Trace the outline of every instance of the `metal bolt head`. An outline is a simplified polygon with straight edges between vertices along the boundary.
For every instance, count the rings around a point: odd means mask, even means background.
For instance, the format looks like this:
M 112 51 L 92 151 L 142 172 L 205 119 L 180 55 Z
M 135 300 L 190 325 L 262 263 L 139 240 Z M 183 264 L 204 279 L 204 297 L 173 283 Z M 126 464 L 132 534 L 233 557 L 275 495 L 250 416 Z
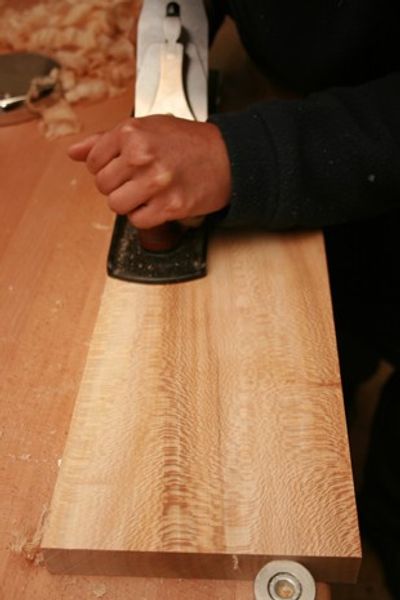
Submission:
M 316 587 L 313 577 L 307 569 L 297 562 L 280 560 L 267 563 L 259 572 L 255 580 L 254 586 L 255 600 L 315 600 L 316 596 Z
M 302 590 L 301 585 L 297 578 L 288 573 L 279 573 L 271 578 L 268 583 L 268 591 L 272 600 L 300 600 Z

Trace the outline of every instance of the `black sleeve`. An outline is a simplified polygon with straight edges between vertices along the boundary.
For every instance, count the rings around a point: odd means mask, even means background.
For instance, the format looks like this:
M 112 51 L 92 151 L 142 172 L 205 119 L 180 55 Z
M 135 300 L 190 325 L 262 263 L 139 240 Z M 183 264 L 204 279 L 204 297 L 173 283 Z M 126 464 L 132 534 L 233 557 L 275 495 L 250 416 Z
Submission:
M 211 44 L 218 30 L 222 24 L 226 15 L 228 14 L 227 4 L 227 0 L 206 0 L 205 5 L 209 22 L 210 40 L 210 44 Z
M 223 222 L 228 226 L 259 225 L 275 230 L 294 228 L 320 227 L 375 216 L 400 207 L 400 74 L 396 73 L 354 88 L 334 88 L 324 92 L 313 94 L 302 100 L 278 100 L 259 103 L 242 112 L 213 115 L 209 119 L 219 127 L 227 145 L 232 170 L 233 190 L 230 205 Z

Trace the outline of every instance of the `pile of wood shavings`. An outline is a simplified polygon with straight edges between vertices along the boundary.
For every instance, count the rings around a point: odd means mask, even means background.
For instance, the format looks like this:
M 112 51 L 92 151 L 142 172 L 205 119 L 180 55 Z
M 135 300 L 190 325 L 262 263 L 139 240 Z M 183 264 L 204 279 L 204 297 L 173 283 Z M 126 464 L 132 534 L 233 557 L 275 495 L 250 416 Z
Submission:
M 1 46 L 8 51 L 28 51 L 42 53 L 58 61 L 61 66 L 60 70 L 52 74 L 59 81 L 63 96 L 56 105 L 38 110 L 41 117 L 40 127 L 47 138 L 52 139 L 78 131 L 80 126 L 78 119 L 71 105 L 81 101 L 95 101 L 115 96 L 125 91 L 132 82 L 134 75 L 134 49 L 132 37 L 140 6 L 140 0 L 47 0 L 24 10 L 9 8 L 2 9 L 0 19 L 0 34 Z

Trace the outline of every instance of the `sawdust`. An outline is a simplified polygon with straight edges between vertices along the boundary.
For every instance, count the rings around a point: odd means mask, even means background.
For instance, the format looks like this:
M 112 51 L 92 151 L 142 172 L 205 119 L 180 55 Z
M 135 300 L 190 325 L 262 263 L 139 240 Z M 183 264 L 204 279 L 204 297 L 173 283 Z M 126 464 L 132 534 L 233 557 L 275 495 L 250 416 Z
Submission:
M 107 592 L 107 589 L 104 583 L 99 583 L 94 586 L 93 585 L 92 591 L 93 595 L 97 598 L 101 598 L 105 596 Z
M 19 455 L 17 455 L 12 453 L 8 453 L 7 456 L 9 458 L 13 461 L 15 461 L 30 462 L 32 459 L 32 455 L 28 453 L 23 453 Z
M 32 456 L 30 453 L 24 453 L 18 456 L 17 455 L 17 459 L 24 462 L 29 462 L 31 460 Z
M 233 565 L 233 569 L 234 571 L 238 571 L 240 567 L 239 566 L 239 560 L 237 555 L 233 554 L 232 557 Z
M 111 228 L 111 226 L 95 222 L 92 222 L 91 225 L 93 229 L 100 231 L 109 231 Z
M 26 560 L 36 566 L 40 566 L 44 564 L 44 558 L 40 548 L 40 545 L 43 534 L 46 521 L 48 514 L 48 507 L 44 506 L 39 518 L 36 529 L 32 532 L 26 531 L 13 532 L 12 535 L 13 538 L 8 547 L 11 552 L 18 555 L 22 555 Z

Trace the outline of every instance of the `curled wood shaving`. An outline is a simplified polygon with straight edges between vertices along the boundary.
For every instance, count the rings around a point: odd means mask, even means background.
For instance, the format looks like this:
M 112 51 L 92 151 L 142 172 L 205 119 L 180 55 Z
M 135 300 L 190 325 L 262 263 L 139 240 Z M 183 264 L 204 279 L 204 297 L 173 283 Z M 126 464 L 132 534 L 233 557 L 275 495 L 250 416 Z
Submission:
M 58 0 L 54 2 L 46 0 L 21 11 L 13 8 L 2 8 L 0 16 L 0 44 L 3 49 L 10 51 L 28 51 L 42 53 L 58 61 L 61 67 L 57 75 L 64 102 L 54 110 L 47 109 L 43 112 L 39 109 L 42 119 L 41 130 L 50 139 L 78 131 L 80 127 L 76 116 L 72 117 L 73 111 L 67 112 L 66 104 L 70 105 L 84 101 L 96 101 L 115 96 L 121 93 L 131 86 L 134 75 L 134 55 L 133 34 L 142 0 Z
M 59 69 L 53 69 L 49 76 L 39 77 L 33 79 L 27 94 L 27 105 L 31 112 L 38 114 L 41 118 L 39 125 L 41 131 L 47 139 L 55 139 L 64 135 L 76 133 L 80 130 L 80 124 L 77 115 L 70 105 L 61 95 L 60 84 Z M 54 87 L 55 91 L 50 99 L 46 98 L 36 102 L 41 92 L 45 87 Z
M 27 101 L 29 106 L 31 110 L 35 110 L 34 101 L 38 99 L 42 91 L 47 88 L 57 88 L 59 83 L 59 69 L 53 69 L 48 76 L 35 77 L 31 80 L 30 87 L 27 93 Z
M 57 103 L 40 111 L 41 120 L 38 127 L 47 139 L 52 140 L 67 135 L 73 134 L 79 132 L 81 128 L 81 125 L 77 116 L 77 115 L 65 99 L 60 99 Z

